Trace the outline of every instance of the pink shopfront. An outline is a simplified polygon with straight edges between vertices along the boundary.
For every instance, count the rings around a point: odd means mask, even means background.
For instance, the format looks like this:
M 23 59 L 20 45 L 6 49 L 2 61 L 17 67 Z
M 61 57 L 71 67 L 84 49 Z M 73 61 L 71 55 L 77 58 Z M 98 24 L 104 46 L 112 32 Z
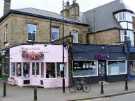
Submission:
M 10 48 L 10 75 L 8 79 L 8 82 L 11 84 L 21 86 L 40 86 L 45 88 L 62 87 L 62 80 L 63 70 L 64 70 L 65 84 L 67 87 L 68 85 L 68 52 L 67 48 L 64 48 L 64 65 L 63 64 L 63 46 L 61 45 L 55 45 L 47 44 L 49 45 L 39 44 L 34 44 L 32 45 L 21 45 L 14 47 Z M 62 68 L 64 67 L 64 69 Z

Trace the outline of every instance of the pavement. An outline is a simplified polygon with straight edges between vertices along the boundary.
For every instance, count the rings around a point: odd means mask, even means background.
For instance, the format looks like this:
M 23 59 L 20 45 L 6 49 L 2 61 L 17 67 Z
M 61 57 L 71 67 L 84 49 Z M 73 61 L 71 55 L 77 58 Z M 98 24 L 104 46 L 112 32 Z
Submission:
M 129 81 L 128 84 L 128 91 L 124 91 L 125 83 L 124 81 L 118 82 L 109 83 L 107 82 L 104 83 L 104 94 L 100 94 L 100 88 L 101 88 L 99 83 L 89 85 L 90 91 L 88 93 L 80 91 L 78 91 L 74 93 L 69 92 L 69 88 L 66 88 L 66 93 L 65 91 L 64 95 L 61 88 L 49 89 L 42 88 L 38 88 L 38 92 L 37 101 L 82 101 L 91 99 L 95 99 L 105 97 L 115 96 L 127 94 L 131 93 L 135 93 L 135 80 L 133 81 Z M 33 88 L 31 87 L 22 87 L 7 85 L 7 95 L 6 97 L 2 97 L 3 93 L 3 86 L 1 82 L 0 85 L 0 101 L 33 101 Z

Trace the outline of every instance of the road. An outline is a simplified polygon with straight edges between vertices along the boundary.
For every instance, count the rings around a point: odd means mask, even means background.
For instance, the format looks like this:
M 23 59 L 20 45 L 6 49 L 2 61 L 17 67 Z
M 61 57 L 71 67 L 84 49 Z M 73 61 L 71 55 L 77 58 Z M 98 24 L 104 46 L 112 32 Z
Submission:
M 95 99 L 87 100 L 82 100 L 85 101 L 135 101 L 135 93 L 131 93 L 133 94 L 128 94 L 117 96 L 110 97 L 102 98 Z

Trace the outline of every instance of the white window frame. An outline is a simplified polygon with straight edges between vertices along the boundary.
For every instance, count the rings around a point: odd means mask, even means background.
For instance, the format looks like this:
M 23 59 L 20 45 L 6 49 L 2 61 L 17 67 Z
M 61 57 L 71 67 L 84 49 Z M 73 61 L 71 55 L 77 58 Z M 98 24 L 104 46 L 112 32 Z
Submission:
M 37 31 L 38 27 L 37 29 L 37 24 L 29 23 L 27 23 L 27 39 L 28 41 L 32 41 L 34 40 L 29 39 L 29 31 L 28 26 L 31 25 L 35 25 L 36 27 L 35 31 L 34 32 L 35 36 L 34 34 L 35 38 L 34 39 L 35 42 L 36 38 Z
M 78 43 L 79 41 L 79 32 L 74 30 L 70 32 L 72 33 L 71 34 L 73 37 L 73 43 Z
M 108 60 L 106 61 L 107 63 L 107 76 L 115 76 L 108 73 L 110 72 L 108 70 L 109 70 L 109 66 L 108 65 L 109 61 L 115 61 L 113 62 L 118 61 L 125 61 L 125 72 L 117 74 L 118 75 L 127 74 L 127 60 Z
M 90 75 L 78 76 L 80 75 L 77 76 L 73 75 L 74 78 L 83 77 L 91 77 L 98 76 L 98 61 L 96 60 L 90 60 L 96 62 L 96 67 L 95 65 L 97 72 L 95 75 Z M 88 61 L 83 61 L 86 62 L 90 62 Z M 79 62 L 79 61 L 78 60 L 78 62 Z M 74 68 L 74 67 L 73 66 L 73 68 Z
M 51 41 L 54 41 L 60 38 L 60 28 L 56 26 L 52 26 L 51 29 Z M 53 32 L 58 33 L 57 38 L 56 39 L 52 39 L 52 34 Z

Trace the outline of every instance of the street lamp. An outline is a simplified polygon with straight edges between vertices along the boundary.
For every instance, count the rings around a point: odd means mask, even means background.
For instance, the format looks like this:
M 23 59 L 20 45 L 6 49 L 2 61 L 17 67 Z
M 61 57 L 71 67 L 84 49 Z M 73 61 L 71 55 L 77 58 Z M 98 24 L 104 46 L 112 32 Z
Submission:
M 62 90 L 64 94 L 65 92 L 65 80 L 64 67 L 65 67 L 64 64 L 64 45 L 65 47 L 64 40 L 64 0 L 63 1 L 62 5 L 63 13 L 62 15 L 63 19 L 63 24 L 62 22 L 63 29 L 63 33 L 62 38 L 63 36 L 62 43 L 62 54 L 63 52 L 62 59 L 63 68 L 62 75 Z
M 125 35 L 125 41 L 124 45 L 126 56 L 127 62 L 128 60 L 129 49 L 131 44 L 129 39 L 130 38 L 126 36 L 128 35 Z M 128 89 L 128 64 L 127 67 L 127 71 L 125 79 L 125 91 L 129 90 Z M 126 32 L 125 30 L 125 34 L 127 34 Z
M 63 55 L 62 60 L 63 67 L 62 76 L 62 83 L 63 93 L 65 93 L 65 75 L 64 71 L 65 67 L 64 69 L 65 65 L 64 60 L 64 48 L 65 46 L 64 41 L 62 47 L 63 47 L 62 51 L 63 49 L 63 53 L 62 57 Z
M 2 75 L 5 75 L 5 52 L 7 51 L 3 50 L 1 51 L 2 59 L 2 65 L 3 63 L 2 68 Z
M 5 66 L 6 68 L 5 63 L 5 56 L 6 58 L 5 54 L 6 56 L 6 51 L 4 49 L 1 53 L 2 57 L 2 65 L 3 63 L 2 70 L 2 74 L 4 77 L 6 73 L 5 72 Z M 6 97 L 6 80 L 4 80 L 3 83 L 3 97 Z

